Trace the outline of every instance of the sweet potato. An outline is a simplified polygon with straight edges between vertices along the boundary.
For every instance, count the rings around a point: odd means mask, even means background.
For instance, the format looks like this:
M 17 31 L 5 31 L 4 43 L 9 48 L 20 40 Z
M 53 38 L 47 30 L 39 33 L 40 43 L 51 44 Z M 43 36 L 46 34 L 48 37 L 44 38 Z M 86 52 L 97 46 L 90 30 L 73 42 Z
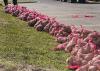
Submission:
M 82 66 L 76 70 L 74 71 L 88 71 L 88 67 L 90 66 L 87 65 L 83 65 L 85 66 Z
M 43 25 L 39 24 L 40 25 L 37 25 L 35 29 L 38 31 L 43 31 Z
M 67 44 L 68 43 L 64 43 L 62 44 L 56 45 L 58 46 L 54 48 L 54 51 L 64 50 Z
M 75 56 L 73 56 L 69 57 L 66 61 L 68 62 L 66 63 L 72 66 L 76 66 L 75 65 L 81 66 L 82 62 L 81 58 L 79 58 Z
M 30 20 L 28 23 L 28 24 L 30 27 L 34 27 L 34 26 L 37 22 L 39 20 L 36 19 L 32 19 L 34 20 Z
M 88 71 L 97 71 L 97 67 L 95 66 L 89 66 Z
M 20 11 L 18 10 L 17 10 L 11 14 L 16 17 L 19 15 Z
M 75 46 L 77 42 L 77 38 L 73 37 L 68 43 L 65 49 L 65 52 L 71 52 L 72 50 Z
M 59 43 L 62 43 L 67 42 L 67 37 L 59 37 L 55 40 Z
M 44 28 L 45 33 L 46 32 L 49 32 L 50 26 L 51 28 L 51 23 L 48 23 Z
M 43 22 L 40 20 L 34 25 L 34 29 L 35 28 L 40 24 Z

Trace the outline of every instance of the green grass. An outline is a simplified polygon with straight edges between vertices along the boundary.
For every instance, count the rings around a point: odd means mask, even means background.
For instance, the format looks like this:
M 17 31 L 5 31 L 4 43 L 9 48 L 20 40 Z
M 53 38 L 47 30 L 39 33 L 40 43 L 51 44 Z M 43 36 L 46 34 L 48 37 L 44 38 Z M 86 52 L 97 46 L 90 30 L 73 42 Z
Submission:
M 52 51 L 49 49 L 55 47 L 58 43 L 54 41 L 54 38 L 48 34 L 44 32 L 37 32 L 37 31 L 33 29 L 35 28 L 28 27 L 27 23 L 16 18 L 8 14 L 5 14 L 3 11 L 2 7 L 0 5 L 0 59 L 6 60 L 7 63 L 7 61 L 13 61 L 10 63 L 21 63 L 34 65 L 39 66 L 44 68 L 57 69 L 57 71 L 69 71 L 64 68 L 64 67 L 66 64 L 65 60 L 69 56 L 62 51 L 57 52 L 53 51 Z M 0 63 L 6 64 L 4 63 L 5 61 L 1 61 Z

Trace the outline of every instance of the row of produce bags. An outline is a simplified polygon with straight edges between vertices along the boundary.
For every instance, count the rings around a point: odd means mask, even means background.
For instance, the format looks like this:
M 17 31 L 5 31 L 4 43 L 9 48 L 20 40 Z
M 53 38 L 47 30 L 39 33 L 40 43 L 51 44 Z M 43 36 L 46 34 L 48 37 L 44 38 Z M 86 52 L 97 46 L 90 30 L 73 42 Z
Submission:
M 35 11 L 30 10 L 25 7 L 17 5 L 9 5 L 5 7 L 4 12 L 12 15 L 13 16 L 17 17 L 22 20 L 27 22 L 30 27 L 34 27 L 37 31 L 46 32 L 55 37 L 55 40 L 60 44 L 53 49 L 55 51 L 65 51 L 65 53 L 70 53 L 70 57 L 68 58 L 66 58 L 66 64 L 70 65 L 65 67 L 71 69 L 72 69 L 76 71 L 100 71 L 100 32 L 94 31 L 89 30 L 85 28 L 82 26 L 78 27 L 74 25 L 67 25 L 67 26 L 55 20 L 57 19 L 53 18 L 52 18 L 46 15 L 41 14 L 41 13 L 34 10 Z

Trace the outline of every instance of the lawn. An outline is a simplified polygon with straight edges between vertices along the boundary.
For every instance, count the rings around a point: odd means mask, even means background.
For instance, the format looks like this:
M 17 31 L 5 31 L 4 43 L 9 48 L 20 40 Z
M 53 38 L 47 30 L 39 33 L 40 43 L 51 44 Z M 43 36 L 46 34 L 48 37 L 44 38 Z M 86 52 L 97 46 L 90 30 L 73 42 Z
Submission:
M 37 32 L 34 28 L 30 27 L 28 27 L 27 23 L 18 19 L 17 18 L 3 12 L 3 9 L 1 5 L 0 8 L 0 64 L 6 65 L 5 66 L 5 68 L 12 69 L 11 67 L 13 67 L 17 65 L 18 64 L 29 64 L 37 66 L 44 68 L 53 69 L 50 71 L 70 71 L 64 68 L 66 64 L 66 61 L 65 63 L 67 56 L 68 58 L 68 54 L 66 54 L 62 51 L 54 52 L 56 51 L 51 51 L 50 49 L 54 47 L 58 44 L 54 39 L 54 37 L 53 37 L 48 34 L 44 32 Z

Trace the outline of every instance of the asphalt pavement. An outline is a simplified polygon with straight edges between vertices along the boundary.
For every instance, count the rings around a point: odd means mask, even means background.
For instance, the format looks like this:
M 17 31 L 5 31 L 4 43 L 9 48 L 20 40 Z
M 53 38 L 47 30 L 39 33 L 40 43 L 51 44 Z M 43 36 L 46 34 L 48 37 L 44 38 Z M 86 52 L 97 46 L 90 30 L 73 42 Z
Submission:
M 47 15 L 51 17 L 56 17 L 56 20 L 60 22 L 61 23 L 65 24 L 66 25 L 75 25 L 79 26 L 82 25 L 89 29 L 94 30 L 100 31 L 100 4 L 86 4 L 72 3 L 62 2 L 54 0 L 37 0 L 37 2 L 35 3 L 21 3 L 20 5 L 27 7 L 32 10 L 35 10 L 42 13 L 43 14 Z

